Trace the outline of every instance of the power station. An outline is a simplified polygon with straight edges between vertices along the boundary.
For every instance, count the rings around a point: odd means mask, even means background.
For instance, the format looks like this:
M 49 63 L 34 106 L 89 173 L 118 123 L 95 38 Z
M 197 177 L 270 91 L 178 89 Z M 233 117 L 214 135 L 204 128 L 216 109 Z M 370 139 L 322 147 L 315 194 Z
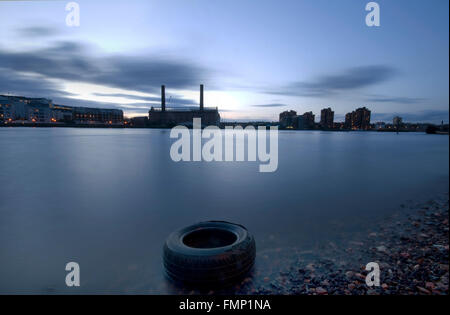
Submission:
M 220 115 L 217 107 L 213 108 L 208 108 L 204 107 L 204 87 L 202 83 L 200 86 L 200 101 L 199 108 L 185 107 L 170 108 L 166 106 L 165 85 L 161 85 L 161 107 L 152 107 L 149 111 L 149 125 L 153 127 L 168 127 L 180 125 L 192 126 L 193 118 L 201 118 L 202 125 L 214 125 L 218 126 L 220 122 Z

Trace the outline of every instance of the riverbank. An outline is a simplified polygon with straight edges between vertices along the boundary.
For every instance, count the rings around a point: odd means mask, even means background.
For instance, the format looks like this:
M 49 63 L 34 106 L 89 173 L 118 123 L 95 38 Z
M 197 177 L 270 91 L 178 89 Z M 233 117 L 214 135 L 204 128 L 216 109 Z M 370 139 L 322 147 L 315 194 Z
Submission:
M 60 123 L 56 122 L 48 123 L 27 123 L 21 122 L 1 123 L 0 121 L 0 127 L 7 128 L 13 127 L 22 128 L 90 128 L 109 129 L 113 128 L 128 129 L 172 129 L 176 125 L 155 125 L 151 126 L 147 125 L 134 125 L 131 123 L 118 124 L 98 123 L 83 124 L 75 123 Z M 425 133 L 430 134 L 449 135 L 448 131 L 445 132 L 441 131 L 428 132 L 424 129 L 405 130 L 381 129 L 358 130 L 344 129 L 308 129 L 302 130 L 298 129 L 280 128 L 279 131 L 295 131 L 299 132 L 304 131 L 314 131 L 337 132 L 368 132 L 391 133 Z M 280 126 L 276 123 L 271 122 L 261 123 L 255 123 L 249 122 L 247 123 L 221 123 L 218 127 L 221 129 L 225 129 L 225 127 L 235 127 L 239 126 L 245 128 L 248 126 L 252 126 L 256 128 L 263 126 L 267 128 L 271 126 Z M 192 129 L 192 125 L 185 125 L 190 129 Z M 206 126 L 202 126 L 204 129 Z
M 235 287 L 224 290 L 201 292 L 186 289 L 174 288 L 174 293 L 193 294 L 264 294 L 293 295 L 297 294 L 318 295 L 447 295 L 449 278 L 449 208 L 448 193 L 423 204 L 402 205 L 398 212 L 375 224 L 371 230 L 362 232 L 340 244 L 330 242 L 318 249 L 303 251 L 296 248 L 267 250 L 258 252 L 256 266 L 252 274 Z M 380 267 L 380 286 L 371 288 L 366 285 L 365 280 L 367 273 L 364 268 L 368 262 L 377 262 Z
M 377 224 L 372 230 L 353 239 L 348 241 L 346 246 L 337 246 L 331 242 L 316 261 L 303 257 L 305 253 L 299 255 L 298 260 L 291 265 L 288 270 L 281 271 L 279 277 L 273 280 L 269 278 L 254 288 L 254 293 L 271 294 L 427 294 L 448 294 L 449 270 L 449 209 L 448 194 L 424 204 L 407 206 L 403 205 L 399 212 Z M 376 262 L 380 265 L 381 277 L 381 286 L 369 288 L 364 281 L 366 276 L 365 265 L 369 262 Z

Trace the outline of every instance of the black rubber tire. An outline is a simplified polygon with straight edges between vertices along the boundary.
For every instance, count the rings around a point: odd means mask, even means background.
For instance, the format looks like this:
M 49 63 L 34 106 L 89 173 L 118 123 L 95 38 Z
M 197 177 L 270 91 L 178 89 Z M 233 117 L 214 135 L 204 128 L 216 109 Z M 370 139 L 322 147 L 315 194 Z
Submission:
M 166 274 L 171 280 L 185 284 L 200 286 L 223 286 L 230 285 L 240 280 L 250 271 L 254 264 L 256 252 L 255 240 L 245 227 L 240 225 L 222 221 L 209 221 L 200 223 L 181 229 L 171 234 L 166 241 L 163 251 L 163 260 Z M 184 238 L 194 232 L 209 230 L 220 230 L 233 233 L 236 237 L 233 242 L 224 246 L 209 248 L 203 248 L 191 247 L 185 244 Z

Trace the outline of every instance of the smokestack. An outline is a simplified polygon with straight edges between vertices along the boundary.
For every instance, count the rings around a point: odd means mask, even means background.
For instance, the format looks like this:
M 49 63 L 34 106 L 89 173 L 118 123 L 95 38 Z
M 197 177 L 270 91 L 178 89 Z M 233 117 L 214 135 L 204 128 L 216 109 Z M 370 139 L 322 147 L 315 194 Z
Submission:
M 202 83 L 200 86 L 200 110 L 203 110 L 204 108 L 203 92 L 204 87 Z
M 162 111 L 165 111 L 166 109 L 165 92 L 165 87 L 163 84 L 161 87 L 161 107 Z

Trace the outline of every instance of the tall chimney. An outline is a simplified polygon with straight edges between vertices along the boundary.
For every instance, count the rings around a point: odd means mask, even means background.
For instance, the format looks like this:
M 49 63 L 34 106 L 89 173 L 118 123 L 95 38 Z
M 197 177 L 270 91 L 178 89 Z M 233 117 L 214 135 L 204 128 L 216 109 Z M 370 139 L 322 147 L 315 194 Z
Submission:
M 162 111 L 165 111 L 166 109 L 165 91 L 165 87 L 163 84 L 161 87 L 161 107 Z
M 202 83 L 200 86 L 200 110 L 202 111 L 204 108 L 203 91 L 204 87 Z

